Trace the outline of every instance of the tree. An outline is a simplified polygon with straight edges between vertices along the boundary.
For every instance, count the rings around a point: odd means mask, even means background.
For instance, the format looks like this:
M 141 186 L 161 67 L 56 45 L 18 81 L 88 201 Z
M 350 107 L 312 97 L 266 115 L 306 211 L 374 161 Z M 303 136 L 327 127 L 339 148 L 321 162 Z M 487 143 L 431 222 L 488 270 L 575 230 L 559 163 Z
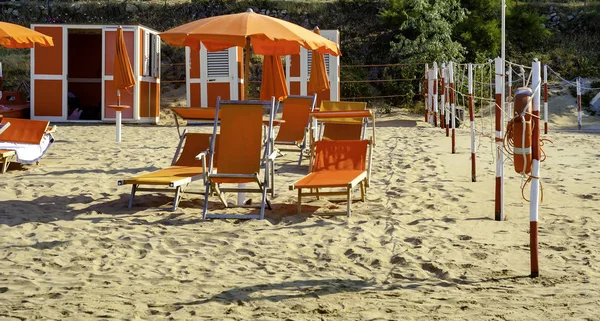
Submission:
M 466 60 L 472 62 L 478 62 L 493 57 L 499 56 L 501 43 L 501 8 L 502 0 L 462 0 L 461 4 L 467 11 L 466 19 L 457 25 L 453 35 L 466 47 Z
M 390 0 L 388 6 L 381 13 L 381 17 L 391 28 L 395 28 L 398 32 L 391 44 L 391 53 L 401 62 L 413 63 L 417 62 L 448 61 L 462 61 L 465 50 L 460 43 L 452 39 L 454 27 L 464 19 L 466 12 L 461 6 L 459 0 Z

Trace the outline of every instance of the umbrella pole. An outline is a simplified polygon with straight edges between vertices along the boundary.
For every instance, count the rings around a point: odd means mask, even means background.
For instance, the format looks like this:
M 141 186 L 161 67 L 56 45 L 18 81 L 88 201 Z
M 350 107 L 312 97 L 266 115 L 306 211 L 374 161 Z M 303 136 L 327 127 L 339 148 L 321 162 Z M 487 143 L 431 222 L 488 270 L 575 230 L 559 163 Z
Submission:
M 119 108 L 117 108 L 116 113 L 116 142 L 121 142 L 121 112 Z M 117 106 L 120 106 L 120 97 L 121 99 L 120 93 L 120 89 L 117 89 Z
M 245 53 L 246 51 L 245 60 L 245 64 L 244 85 L 244 95 L 243 99 L 248 100 L 249 98 L 249 81 L 250 69 L 249 71 L 250 63 L 250 38 L 246 36 L 246 42 Z

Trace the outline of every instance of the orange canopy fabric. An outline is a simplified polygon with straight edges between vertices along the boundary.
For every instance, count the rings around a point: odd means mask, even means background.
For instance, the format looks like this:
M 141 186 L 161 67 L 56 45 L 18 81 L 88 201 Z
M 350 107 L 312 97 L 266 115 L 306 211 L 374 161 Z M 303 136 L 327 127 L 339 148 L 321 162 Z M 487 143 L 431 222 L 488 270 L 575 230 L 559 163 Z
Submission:
M 34 30 L 18 25 L 6 22 L 0 22 L 0 46 L 8 48 L 32 48 L 36 43 L 45 47 L 54 45 L 52 38 Z
M 114 67 L 113 73 L 114 77 L 113 81 L 115 89 L 126 89 L 134 86 L 136 82 L 133 70 L 130 63 L 124 38 L 123 34 L 123 30 L 120 26 L 117 30 L 115 50 Z
M 330 85 L 327 73 L 327 71 L 323 54 L 317 51 L 312 52 L 311 66 L 310 77 L 307 85 L 307 89 L 309 94 L 315 93 L 319 93 L 330 88 Z M 314 33 L 316 34 L 320 34 L 319 28 L 315 28 Z
M 305 28 L 287 21 L 256 13 L 249 10 L 248 12 L 210 17 L 191 22 L 164 32 L 160 34 L 161 39 L 171 45 L 178 46 L 188 46 L 199 51 L 201 41 L 209 52 L 220 51 L 234 46 L 245 47 L 247 37 L 251 40 L 253 48 L 255 54 L 266 55 L 279 55 L 300 54 L 300 47 L 324 53 L 328 53 L 337 56 L 342 55 L 337 44 Z
M 269 55 L 264 57 L 263 64 L 262 80 L 260 92 L 260 100 L 270 100 L 273 96 L 278 100 L 282 100 L 286 98 L 288 94 L 282 62 L 280 56 L 273 56 Z

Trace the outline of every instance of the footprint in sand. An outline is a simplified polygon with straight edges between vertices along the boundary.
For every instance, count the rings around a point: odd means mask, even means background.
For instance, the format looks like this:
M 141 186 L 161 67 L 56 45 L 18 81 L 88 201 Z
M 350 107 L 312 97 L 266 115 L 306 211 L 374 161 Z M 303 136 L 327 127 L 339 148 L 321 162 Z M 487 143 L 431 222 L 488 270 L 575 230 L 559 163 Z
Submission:
M 476 258 L 481 260 L 485 260 L 488 256 L 488 254 L 481 252 L 475 252 L 477 253 L 473 253 L 470 255 Z
M 255 257 L 256 255 L 253 251 L 245 249 L 241 248 L 243 249 L 237 249 L 236 252 L 237 254 L 250 256 L 251 257 Z

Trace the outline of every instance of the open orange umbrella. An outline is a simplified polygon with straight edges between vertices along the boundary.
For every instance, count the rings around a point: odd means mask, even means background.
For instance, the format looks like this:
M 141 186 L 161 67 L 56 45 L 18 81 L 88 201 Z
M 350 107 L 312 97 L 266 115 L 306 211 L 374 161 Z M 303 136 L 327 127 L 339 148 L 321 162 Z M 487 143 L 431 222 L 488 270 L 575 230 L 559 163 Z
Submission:
M 53 46 L 53 42 L 52 38 L 34 30 L 18 25 L 6 22 L 0 22 L 0 46 L 11 48 L 32 48 L 36 44 L 43 46 Z
M 246 47 L 245 68 L 245 80 L 244 84 L 246 96 L 248 89 L 247 85 L 249 76 L 250 46 L 251 43 L 255 54 L 270 55 L 280 55 L 299 54 L 301 47 L 323 53 L 327 53 L 337 56 L 342 55 L 337 44 L 298 25 L 279 19 L 255 13 L 250 9 L 243 13 L 224 15 L 206 18 L 191 22 L 164 32 L 160 34 L 160 38 L 171 45 L 180 46 L 187 46 L 199 50 L 201 41 L 209 52 L 220 51 L 235 46 Z
M 120 106 L 120 100 L 121 99 L 120 92 L 121 89 L 127 89 L 133 87 L 136 83 L 134 73 L 130 63 L 128 54 L 123 33 L 123 29 L 119 26 L 116 34 L 115 53 L 113 71 L 113 82 L 114 86 L 117 91 L 117 106 L 111 105 L 108 107 L 115 109 L 116 113 L 117 137 L 117 142 L 121 142 L 121 110 L 124 108 L 129 108 L 129 106 Z
M 328 77 L 324 58 L 323 54 L 317 51 L 313 51 L 312 54 L 311 64 L 311 68 L 309 80 L 307 85 L 307 89 L 309 94 L 315 93 L 319 94 L 321 92 L 330 88 L 330 85 Z M 317 26 L 314 30 L 315 34 L 320 34 L 319 28 Z
M 262 80 L 260 92 L 260 100 L 270 100 L 273 96 L 278 100 L 282 100 L 286 98 L 288 94 L 282 62 L 280 56 L 268 55 L 264 56 L 263 65 Z

